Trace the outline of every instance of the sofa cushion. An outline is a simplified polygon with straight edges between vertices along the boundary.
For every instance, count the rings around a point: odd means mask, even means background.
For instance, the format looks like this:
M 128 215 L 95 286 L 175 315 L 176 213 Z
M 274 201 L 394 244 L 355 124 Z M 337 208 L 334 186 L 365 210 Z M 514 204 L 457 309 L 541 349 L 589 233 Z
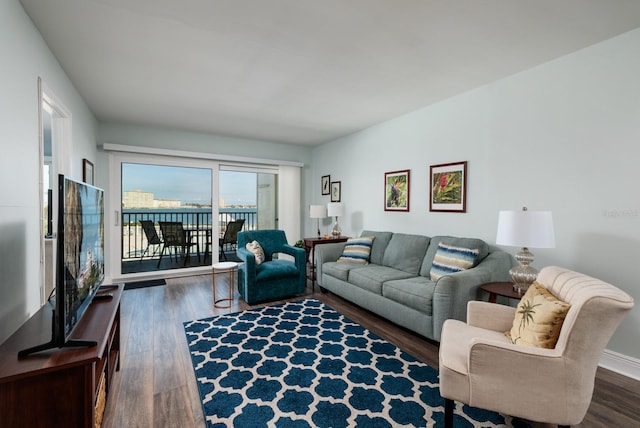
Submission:
M 420 275 L 430 278 L 432 264 L 440 242 L 453 246 L 479 250 L 478 256 L 474 264 L 474 267 L 487 256 L 489 252 L 489 247 L 487 243 L 480 239 L 472 238 L 460 238 L 448 236 L 435 236 L 431 238 L 429 247 L 426 252 L 420 271 Z
M 438 249 L 435 255 L 430 273 L 430 279 L 435 282 L 442 276 L 462 271 L 473 267 L 478 256 L 479 250 L 453 246 L 440 242 L 438 245 Z
M 536 281 L 529 288 L 518 305 L 511 330 L 504 333 L 511 339 L 512 343 L 551 349 L 555 347 L 562 325 L 571 305 L 558 299 L 543 286 Z
M 348 281 L 349 274 L 350 270 L 361 267 L 363 266 L 361 264 L 349 263 L 325 262 L 322 266 L 322 274 L 325 275 L 325 274 L 346 282 Z
M 422 263 L 430 241 L 428 237 L 419 235 L 395 233 L 388 244 L 384 254 L 382 265 L 404 271 L 413 275 L 418 275 Z
M 370 259 L 370 263 L 377 264 L 381 265 L 384 253 L 388 244 L 393 234 L 392 232 L 386 232 L 370 231 L 366 230 L 361 233 L 360 237 L 374 237 L 371 250 Z
M 296 277 L 299 273 L 294 262 L 287 260 L 277 259 L 270 261 L 264 262 L 256 266 L 256 281 L 265 281 L 273 279 L 280 279 L 289 276 Z
M 432 315 L 432 308 L 433 296 L 435 288 L 435 282 L 420 276 L 399 280 L 388 281 L 383 284 L 382 292 L 383 296 L 389 299 L 428 315 Z
M 336 262 L 345 263 L 368 264 L 370 256 L 371 248 L 374 237 L 361 237 L 359 238 L 349 238 L 345 244 L 342 254 Z
M 411 277 L 412 275 L 406 272 L 384 266 L 370 264 L 365 267 L 359 267 L 351 269 L 348 276 L 348 282 L 361 288 L 380 295 L 382 294 L 382 284 L 387 281 L 394 280 L 403 279 Z

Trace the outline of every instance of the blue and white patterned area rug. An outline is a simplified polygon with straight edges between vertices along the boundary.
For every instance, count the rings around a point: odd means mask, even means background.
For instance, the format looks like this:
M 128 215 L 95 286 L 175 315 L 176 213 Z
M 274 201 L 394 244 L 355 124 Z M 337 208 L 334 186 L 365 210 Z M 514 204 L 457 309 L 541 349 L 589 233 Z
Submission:
M 444 399 L 439 395 L 437 370 L 430 367 L 315 299 L 304 300 L 188 322 L 184 324 L 207 427 L 353 427 L 444 426 Z M 496 413 L 456 403 L 454 422 L 455 427 L 475 427 L 528 426 L 519 421 Z

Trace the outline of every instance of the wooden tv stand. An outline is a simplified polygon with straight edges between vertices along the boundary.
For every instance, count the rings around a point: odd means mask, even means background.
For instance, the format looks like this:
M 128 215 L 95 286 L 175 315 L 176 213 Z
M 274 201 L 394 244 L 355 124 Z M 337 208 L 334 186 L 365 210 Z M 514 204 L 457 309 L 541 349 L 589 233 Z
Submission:
M 98 293 L 109 292 L 114 297 L 92 301 L 71 335 L 71 339 L 96 341 L 98 345 L 86 348 L 67 348 L 47 350 L 18 359 L 18 351 L 49 341 L 51 333 L 52 311 L 48 303 L 43 307 L 0 346 L 0 426 L 5 427 L 96 427 L 101 423 L 107 397 L 112 385 L 115 373 L 119 368 L 120 346 L 120 302 L 124 284 L 113 286 L 103 286 Z

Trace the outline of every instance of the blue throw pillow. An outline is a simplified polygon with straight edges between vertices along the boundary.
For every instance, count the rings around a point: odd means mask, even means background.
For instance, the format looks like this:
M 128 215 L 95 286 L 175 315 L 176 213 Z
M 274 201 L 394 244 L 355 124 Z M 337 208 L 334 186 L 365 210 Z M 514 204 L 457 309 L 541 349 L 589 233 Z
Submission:
M 470 249 L 461 247 L 457 247 L 440 242 L 433 261 L 430 276 L 432 281 L 436 281 L 442 276 L 462 271 L 473 267 L 479 255 L 479 249 Z
M 347 240 L 342 255 L 336 262 L 363 264 L 368 264 L 372 245 L 374 237 L 361 237 L 357 238 L 351 238 Z

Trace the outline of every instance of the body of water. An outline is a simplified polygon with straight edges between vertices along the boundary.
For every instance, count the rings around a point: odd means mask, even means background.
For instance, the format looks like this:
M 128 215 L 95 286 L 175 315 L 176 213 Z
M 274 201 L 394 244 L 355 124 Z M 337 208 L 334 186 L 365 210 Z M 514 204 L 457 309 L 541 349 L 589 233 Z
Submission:
M 172 221 L 181 222 L 185 225 L 196 226 L 212 225 L 211 216 L 212 214 L 210 209 L 200 208 L 160 208 L 156 209 L 123 209 L 122 214 L 122 224 L 136 224 L 141 220 L 150 220 L 156 223 L 160 221 Z M 254 228 L 257 224 L 257 208 L 219 208 L 219 216 L 218 225 L 223 226 L 230 221 L 245 218 L 245 228 Z

